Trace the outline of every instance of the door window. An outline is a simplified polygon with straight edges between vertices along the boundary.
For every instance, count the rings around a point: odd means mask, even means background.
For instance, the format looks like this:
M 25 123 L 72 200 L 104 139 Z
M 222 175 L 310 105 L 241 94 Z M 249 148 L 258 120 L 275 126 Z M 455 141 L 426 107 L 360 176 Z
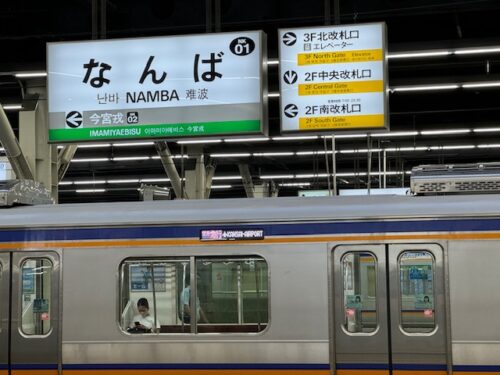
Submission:
M 43 258 L 28 258 L 22 262 L 21 269 L 21 316 L 21 329 L 24 335 L 46 335 L 50 332 L 51 326 L 51 303 L 52 273 L 53 265 L 50 260 Z
M 434 292 L 434 257 L 429 251 L 404 251 L 399 258 L 400 284 L 400 302 L 401 328 L 407 333 L 431 333 L 435 328 L 435 310 L 434 303 L 435 299 Z
M 374 332 L 377 327 L 377 307 L 376 284 L 376 258 L 372 253 L 366 252 L 349 252 L 344 255 L 342 259 L 343 277 L 343 292 L 345 317 L 343 326 L 348 333 L 367 333 Z

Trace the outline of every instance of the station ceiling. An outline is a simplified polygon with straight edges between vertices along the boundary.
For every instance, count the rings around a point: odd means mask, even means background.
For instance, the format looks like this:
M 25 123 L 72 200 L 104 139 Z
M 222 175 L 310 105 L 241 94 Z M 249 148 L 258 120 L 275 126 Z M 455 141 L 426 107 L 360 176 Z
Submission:
M 339 0 L 341 24 L 385 22 L 388 30 L 390 105 L 390 133 L 382 136 L 340 136 L 336 138 L 338 183 L 340 189 L 367 188 L 367 168 L 371 165 L 371 187 L 379 187 L 383 180 L 383 160 L 386 155 L 386 181 L 388 187 L 408 186 L 410 169 L 416 165 L 494 162 L 500 159 L 500 2 L 496 0 L 443 1 L 437 0 Z M 233 0 L 142 0 L 107 0 L 105 30 L 107 38 L 177 35 L 207 32 L 207 19 L 217 20 L 214 11 L 220 3 L 220 31 L 263 30 L 267 33 L 269 60 L 278 58 L 278 28 L 321 26 L 334 21 L 334 3 L 321 0 L 255 0 L 246 2 Z M 194 146 L 169 142 L 180 174 L 195 167 L 194 155 L 203 151 L 206 161 L 216 167 L 211 197 L 245 197 L 245 192 L 237 164 L 248 164 L 254 183 L 272 182 L 282 195 L 296 195 L 298 190 L 328 188 L 327 172 L 331 172 L 331 138 L 287 139 L 280 135 L 279 98 L 269 98 L 269 136 L 268 140 L 210 143 Z M 45 86 L 45 79 L 15 78 L 14 72 L 45 70 L 46 42 L 92 39 L 93 21 L 92 5 L 99 1 L 83 0 L 42 2 L 29 0 L 4 3 L 0 19 L 0 101 L 5 105 L 22 103 L 24 90 L 31 86 Z M 79 148 L 60 188 L 60 202 L 139 200 L 138 188 L 141 182 L 169 187 L 164 170 L 151 141 L 134 145 L 107 144 Z M 278 65 L 269 65 L 269 92 L 278 93 Z M 14 130 L 18 128 L 18 111 L 7 111 Z M 399 90 L 420 85 L 422 90 Z M 79 193 L 83 189 L 95 189 L 95 193 Z M 425 53 L 437 51 L 442 54 L 428 57 Z M 332 12 L 329 18 L 324 12 L 329 6 Z M 211 2 L 213 11 L 207 14 L 207 6 Z

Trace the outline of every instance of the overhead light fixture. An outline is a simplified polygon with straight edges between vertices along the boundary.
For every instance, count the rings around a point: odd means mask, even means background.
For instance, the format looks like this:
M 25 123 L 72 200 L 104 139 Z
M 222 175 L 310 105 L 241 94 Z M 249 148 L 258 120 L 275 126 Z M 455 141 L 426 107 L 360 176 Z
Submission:
M 324 178 L 328 177 L 328 174 L 324 173 L 325 174 L 296 174 L 296 178 L 300 179 L 301 178 Z
M 210 157 L 217 158 L 227 158 L 244 157 L 250 157 L 251 155 L 251 153 L 228 153 L 224 154 L 222 153 L 220 154 L 210 154 Z
M 294 175 L 292 174 L 283 174 L 281 175 L 273 175 L 261 176 L 258 178 L 263 179 L 290 179 L 294 178 Z
M 240 180 L 243 178 L 240 176 L 234 175 L 236 176 L 215 176 L 211 179 L 214 180 Z
M 438 50 L 434 51 L 430 51 L 414 52 L 390 53 L 386 56 L 390 59 L 402 59 L 428 57 L 439 57 L 451 55 L 453 54 L 453 52 L 449 50 Z
M 76 193 L 101 193 L 106 192 L 106 189 L 78 189 L 77 188 Z
M 439 135 L 458 134 L 466 134 L 471 132 L 471 129 L 453 129 L 449 130 L 437 130 L 421 131 L 420 134 L 423 135 Z
M 478 128 L 472 130 L 476 133 L 489 132 L 500 132 L 500 127 L 492 127 L 488 128 Z
M 476 147 L 478 148 L 500 148 L 500 144 L 481 144 Z
M 77 163 L 92 162 L 101 162 L 110 161 L 110 158 L 74 158 L 70 161 L 73 163 L 73 162 Z
M 451 90 L 457 89 L 461 86 L 457 84 L 445 84 L 443 85 L 425 85 L 419 86 L 420 85 L 411 86 L 407 86 L 393 87 L 389 90 L 392 92 L 409 92 L 428 91 Z
M 97 144 L 85 144 L 75 145 L 79 148 L 84 149 L 105 148 L 112 146 L 111 145 L 110 143 L 109 143 L 101 143 Z
M 162 182 L 170 182 L 170 179 L 168 178 L 146 178 L 139 181 L 142 183 L 152 183 L 157 182 L 155 183 Z
M 191 140 L 181 141 L 177 141 L 177 144 L 185 145 L 194 144 L 202 144 L 217 143 L 221 143 L 222 141 L 222 139 L 208 139 L 204 140 Z
M 138 183 L 141 181 L 138 179 L 117 179 L 115 180 L 107 180 L 107 183 L 110 184 L 123 184 L 134 183 Z
M 396 137 L 413 136 L 415 136 L 419 134 L 419 132 L 417 131 L 409 131 L 407 132 L 397 132 L 379 133 L 375 133 L 371 134 L 371 137 L 376 138 Z
M 316 136 L 288 136 L 276 137 L 272 137 L 272 140 L 275 141 L 286 141 L 305 140 L 311 140 L 318 139 L 318 138 L 317 134 Z
M 278 184 L 279 186 L 284 187 L 296 187 L 309 186 L 312 184 L 309 182 L 298 182 L 296 183 L 282 183 Z
M 212 184 L 211 189 L 227 189 L 232 188 L 232 185 L 213 185 Z
M 500 53 L 500 47 L 496 46 L 494 47 L 486 47 L 470 48 L 458 49 L 454 51 L 454 54 L 458 55 L 473 54 L 481 54 L 496 53 Z
M 76 185 L 93 185 L 102 184 L 106 184 L 106 180 L 83 180 L 79 181 L 74 181 L 72 182 Z
M 364 138 L 368 136 L 368 134 L 364 133 L 361 133 L 357 134 L 343 134 L 335 135 L 335 139 L 351 139 L 360 138 Z M 325 138 L 329 139 L 333 137 L 331 136 L 321 136 L 321 138 Z
M 25 73 L 17 73 L 13 75 L 17 78 L 30 78 L 45 77 L 47 76 L 47 72 L 27 72 Z
M 117 147 L 131 147 L 146 146 L 150 146 L 154 145 L 154 142 L 127 142 L 125 143 L 113 143 L 112 146 Z
M 292 152 L 263 152 L 261 153 L 253 153 L 253 156 L 256 157 L 265 157 L 282 156 L 292 156 L 296 153 Z
M 224 142 L 229 143 L 248 142 L 260 142 L 269 141 L 269 137 L 255 137 L 253 138 L 232 138 L 224 139 Z
M 13 104 L 11 105 L 3 105 L 3 109 L 6 110 L 20 110 L 24 107 L 20 104 Z
M 483 88 L 494 87 L 498 87 L 500 86 L 500 82 L 496 81 L 497 82 L 482 82 L 474 83 L 462 84 L 462 86 L 464 89 L 473 88 Z
M 149 160 L 152 158 L 149 156 L 135 156 L 131 157 L 115 157 L 110 160 L 114 161 L 136 161 Z
M 66 186 L 73 185 L 73 182 L 71 181 L 62 181 L 58 183 L 58 186 Z

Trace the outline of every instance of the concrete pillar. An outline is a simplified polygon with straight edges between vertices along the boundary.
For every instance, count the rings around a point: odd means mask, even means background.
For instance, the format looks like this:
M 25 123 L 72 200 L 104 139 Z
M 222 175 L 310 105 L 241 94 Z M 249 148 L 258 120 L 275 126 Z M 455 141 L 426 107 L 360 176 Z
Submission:
M 48 115 L 47 95 L 45 87 L 34 87 L 32 88 L 27 88 L 23 103 L 23 109 L 19 114 L 19 142 L 21 147 L 30 167 L 33 172 L 34 180 L 43 183 L 46 188 L 51 192 L 53 198 L 57 203 L 58 195 L 58 177 L 57 154 L 57 145 L 48 145 L 48 134 L 49 130 Z

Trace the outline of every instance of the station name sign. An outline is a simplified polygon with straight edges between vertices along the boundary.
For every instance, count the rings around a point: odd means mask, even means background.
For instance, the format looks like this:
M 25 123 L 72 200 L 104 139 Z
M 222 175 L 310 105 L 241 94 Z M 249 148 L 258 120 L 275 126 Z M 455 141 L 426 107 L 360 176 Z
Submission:
M 264 229 L 208 229 L 206 230 L 201 230 L 200 235 L 200 241 L 214 241 L 243 240 L 264 240 Z
M 263 134 L 265 121 L 263 92 L 267 89 L 263 71 L 265 55 L 265 34 L 259 31 L 182 36 L 58 43 L 47 44 L 49 131 L 49 141 L 55 143 L 128 139 L 201 137 L 221 135 Z
M 280 92 L 281 128 L 282 132 L 333 132 L 339 130 L 345 131 L 375 129 L 388 129 L 386 35 L 385 23 L 375 23 L 299 29 L 283 29 L 279 31 L 280 71 Z

